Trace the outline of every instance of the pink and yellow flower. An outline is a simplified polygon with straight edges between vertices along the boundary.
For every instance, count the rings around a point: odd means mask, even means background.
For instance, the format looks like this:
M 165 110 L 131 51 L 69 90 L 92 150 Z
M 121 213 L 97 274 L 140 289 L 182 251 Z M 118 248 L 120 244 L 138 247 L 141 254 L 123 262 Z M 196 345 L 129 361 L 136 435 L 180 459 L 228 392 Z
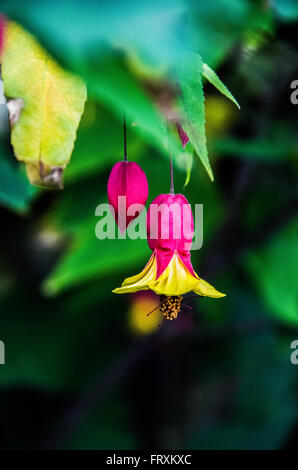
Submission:
M 193 269 L 191 261 L 190 249 L 194 231 L 193 217 L 191 208 L 186 198 L 181 194 L 160 194 L 150 205 L 147 216 L 147 236 L 149 246 L 153 253 L 144 269 L 139 274 L 125 279 L 121 287 L 117 288 L 112 292 L 119 294 L 149 289 L 162 296 L 164 302 L 169 302 L 168 297 L 173 297 L 173 303 L 178 302 L 178 312 L 181 301 L 180 296 L 191 291 L 198 295 L 218 298 L 226 296 L 200 277 Z M 176 232 L 180 226 L 181 234 Z M 151 216 L 155 210 L 155 219 Z

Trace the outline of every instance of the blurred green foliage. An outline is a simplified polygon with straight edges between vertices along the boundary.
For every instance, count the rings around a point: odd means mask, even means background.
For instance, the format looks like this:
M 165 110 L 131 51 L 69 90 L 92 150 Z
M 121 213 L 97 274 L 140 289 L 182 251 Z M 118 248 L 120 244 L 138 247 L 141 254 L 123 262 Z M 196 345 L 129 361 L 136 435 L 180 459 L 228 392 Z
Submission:
M 37 192 L 36 188 L 32 187 L 28 181 L 24 172 L 16 164 L 11 158 L 10 152 L 6 150 L 4 145 L 1 143 L 0 156 L 1 161 L 0 184 L 0 199 L 2 204 L 5 205 L 14 210 L 22 212 L 29 208 L 31 202 Z
M 290 101 L 290 82 L 297 78 L 297 7 L 295 1 L 180 1 L 162 2 L 28 1 L 25 9 L 19 0 L 1 1 L 2 10 L 32 32 L 63 66 L 82 76 L 88 85 L 88 98 L 70 164 L 65 172 L 65 189 L 59 193 L 32 189 L 13 155 L 8 132 L 1 132 L 0 161 L 1 242 L 0 247 L 0 338 L 6 345 L 6 366 L 0 366 L 0 410 L 3 424 L 0 434 L 1 448 L 137 448 L 270 449 L 291 446 L 297 435 L 297 371 L 290 363 L 290 342 L 297 337 L 298 314 L 297 203 L 297 111 Z M 215 180 L 212 184 L 199 160 L 194 158 L 189 183 L 184 190 L 185 170 L 191 159 L 192 147 L 182 151 L 173 125 L 170 130 L 170 141 L 175 157 L 175 190 L 184 193 L 191 204 L 204 203 L 204 248 L 192 254 L 195 270 L 227 295 L 225 300 L 200 299 L 188 301 L 196 311 L 162 327 L 153 337 L 135 339 L 128 327 L 132 296 L 115 296 L 111 292 L 123 279 L 140 271 L 151 253 L 145 240 L 96 240 L 96 205 L 107 201 L 106 184 L 111 166 L 123 156 L 122 115 L 125 108 L 128 122 L 128 157 L 142 166 L 149 180 L 149 201 L 169 189 L 169 166 L 165 119 L 178 105 L 174 76 L 185 73 L 185 49 L 200 55 L 203 62 L 214 68 L 242 107 L 240 112 L 206 81 L 187 80 L 184 91 L 200 146 L 204 138 L 200 102 L 205 92 L 207 143 Z

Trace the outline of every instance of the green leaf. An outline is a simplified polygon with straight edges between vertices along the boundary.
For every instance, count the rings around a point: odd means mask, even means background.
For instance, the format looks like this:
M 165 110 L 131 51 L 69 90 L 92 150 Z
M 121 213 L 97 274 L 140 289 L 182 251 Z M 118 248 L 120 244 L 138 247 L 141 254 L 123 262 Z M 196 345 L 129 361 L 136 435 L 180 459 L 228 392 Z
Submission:
M 250 253 L 245 261 L 245 265 L 261 296 L 268 307 L 280 320 L 286 323 L 298 325 L 298 312 L 297 308 L 298 300 L 298 288 L 297 284 L 298 274 L 298 252 L 297 248 L 298 230 L 298 223 L 295 221 L 280 233 L 275 236 L 266 246 L 256 253 Z
M 127 275 L 123 273 L 123 268 L 145 261 L 146 253 L 146 240 L 121 240 L 117 239 L 111 240 L 107 239 L 103 240 L 98 240 L 95 235 L 94 230 L 96 220 L 91 224 L 85 223 L 85 227 L 78 234 L 76 239 L 71 249 L 61 260 L 50 276 L 43 285 L 43 291 L 48 295 L 55 295 L 68 288 L 76 286 L 101 276 L 107 276 L 113 273 L 118 272 L 122 273 L 124 279 Z M 149 259 L 149 250 L 147 254 Z
M 184 113 L 184 119 L 182 125 L 204 166 L 211 180 L 214 179 L 208 156 L 206 141 L 205 126 L 205 118 L 204 97 L 202 79 L 203 64 L 199 56 L 194 53 L 188 53 L 185 57 L 184 61 L 177 66 L 176 69 L 178 80 L 181 92 L 181 102 Z
M 53 187 L 60 187 L 62 183 L 62 172 L 69 160 L 73 149 L 76 132 L 83 110 L 86 97 L 86 88 L 81 79 L 62 69 L 35 40 L 33 36 L 15 23 L 8 23 L 6 30 L 6 36 L 5 47 L 2 59 L 2 72 L 5 95 L 10 99 L 14 100 L 14 110 L 15 116 L 11 118 L 12 128 L 11 140 L 17 159 L 26 163 L 27 173 L 32 184 Z
M 212 84 L 224 95 L 234 103 L 240 110 L 240 106 L 237 101 L 225 85 L 220 79 L 213 69 L 208 66 L 207 64 L 203 64 L 203 74 L 206 79 Z

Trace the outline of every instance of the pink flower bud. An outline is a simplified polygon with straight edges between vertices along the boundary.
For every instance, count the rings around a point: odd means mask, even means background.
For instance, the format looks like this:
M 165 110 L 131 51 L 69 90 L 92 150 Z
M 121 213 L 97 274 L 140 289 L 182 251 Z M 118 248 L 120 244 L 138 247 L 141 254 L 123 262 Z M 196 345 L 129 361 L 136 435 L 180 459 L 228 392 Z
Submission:
M 107 188 L 108 198 L 109 203 L 113 206 L 115 213 L 115 219 L 122 233 L 125 231 L 130 222 L 136 218 L 141 211 L 141 209 L 134 215 L 127 215 L 127 212 L 130 206 L 134 204 L 145 206 L 148 195 L 148 183 L 145 173 L 137 163 L 129 161 L 122 161 L 116 163 L 113 167 L 109 176 Z
M 177 127 L 178 133 L 183 147 L 184 149 L 186 145 L 189 141 L 189 139 L 187 133 L 183 130 L 182 126 L 178 123 L 177 122 Z

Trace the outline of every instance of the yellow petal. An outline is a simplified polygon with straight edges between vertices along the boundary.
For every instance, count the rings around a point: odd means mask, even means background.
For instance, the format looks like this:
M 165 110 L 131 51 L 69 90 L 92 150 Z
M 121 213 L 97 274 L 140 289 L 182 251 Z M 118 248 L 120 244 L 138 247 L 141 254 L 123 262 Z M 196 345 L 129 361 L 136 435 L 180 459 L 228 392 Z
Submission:
M 113 290 L 113 292 L 119 294 L 136 292 L 140 290 L 148 290 L 149 288 L 148 284 L 156 278 L 157 269 L 156 266 L 156 259 L 155 254 L 153 254 L 144 269 L 138 274 L 134 276 L 128 278 L 124 280 L 121 287 Z
M 150 282 L 148 287 L 155 292 L 160 295 L 174 296 L 175 295 L 181 295 L 195 289 L 198 283 L 198 279 L 192 275 L 176 253 L 175 253 L 167 267 L 158 279 Z
M 135 292 L 141 290 L 146 290 L 150 289 L 159 295 L 173 296 L 182 295 L 191 291 L 201 296 L 207 296 L 217 298 L 223 297 L 226 295 L 219 292 L 212 286 L 197 275 L 193 276 L 181 260 L 177 253 L 174 254 L 167 267 L 158 279 L 156 279 L 157 270 L 155 253 L 153 253 L 146 267 L 137 275 L 125 279 L 121 287 L 113 290 L 113 292 L 118 294 Z
M 177 254 L 175 253 L 166 269 L 158 279 L 150 282 L 149 284 L 149 288 L 158 294 L 161 295 L 171 296 L 182 295 L 188 292 L 192 291 L 197 294 L 203 296 L 207 296 L 217 298 L 226 296 L 222 293 L 221 293 L 208 283 L 197 276 L 193 276 Z
M 211 285 L 209 283 L 198 277 L 198 282 L 197 287 L 192 291 L 195 293 L 201 296 L 206 296 L 216 298 L 224 297 L 227 295 L 218 291 Z

